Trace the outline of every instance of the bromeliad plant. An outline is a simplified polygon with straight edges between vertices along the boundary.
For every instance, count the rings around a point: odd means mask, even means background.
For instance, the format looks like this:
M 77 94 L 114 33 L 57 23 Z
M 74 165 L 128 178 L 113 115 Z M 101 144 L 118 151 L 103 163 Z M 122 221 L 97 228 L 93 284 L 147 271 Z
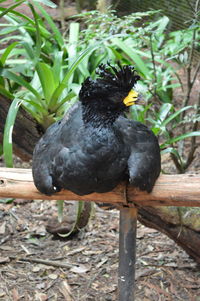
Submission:
M 1 43 L 10 43 L 5 49 L 1 50 L 0 63 L 0 93 L 13 100 L 8 115 L 7 121 L 5 126 L 4 143 L 4 155 L 7 166 L 12 167 L 12 146 L 9 141 L 17 112 L 20 105 L 23 105 L 26 110 L 30 113 L 45 130 L 52 123 L 61 118 L 71 104 L 75 101 L 82 79 L 89 76 L 89 57 L 96 48 L 100 46 L 98 43 L 87 46 L 77 47 L 79 32 L 79 23 L 71 23 L 69 29 L 69 37 L 67 42 L 60 33 L 50 16 L 46 12 L 43 7 L 39 5 L 38 1 L 28 2 L 27 3 L 33 14 L 33 19 L 15 11 L 12 6 L 6 10 L 2 8 L 0 8 L 7 22 L 2 24 L 1 37 Z M 39 9 L 43 19 L 35 10 L 35 6 Z M 46 22 L 49 29 L 46 29 Z M 93 60 L 96 60 L 94 55 Z
M 54 22 L 41 5 L 36 1 L 26 1 L 33 13 L 33 19 L 15 11 L 14 6 L 6 9 L 0 8 L 8 24 L 2 24 L 1 34 L 3 43 L 11 43 L 1 53 L 1 63 L 0 92 L 13 100 L 7 120 L 6 131 L 4 137 L 4 151 L 7 164 L 12 166 L 11 153 L 12 147 L 7 143 L 18 108 L 20 104 L 45 128 L 62 116 L 76 98 L 81 82 L 89 75 L 94 76 L 94 71 L 99 63 L 110 60 L 128 64 L 134 64 L 143 81 L 140 85 L 145 92 L 147 103 L 145 107 L 132 108 L 131 116 L 137 120 L 151 124 L 153 130 L 157 135 L 161 136 L 163 152 L 169 152 L 179 172 L 184 172 L 192 161 L 196 147 L 196 136 L 200 135 L 198 128 L 199 117 L 198 103 L 194 106 L 189 105 L 192 87 L 195 82 L 200 66 L 196 68 L 194 78 L 191 77 L 191 67 L 195 47 L 199 38 L 199 30 L 197 16 L 193 21 L 193 26 L 188 29 L 167 34 L 166 30 L 170 20 L 165 16 L 157 17 L 158 11 L 133 14 L 124 18 L 119 18 L 112 12 L 105 14 L 94 12 L 79 15 L 79 18 L 84 18 L 87 22 L 85 29 L 79 32 L 79 23 L 71 23 L 69 27 L 69 34 L 66 38 L 61 35 Z M 174 103 L 173 96 L 174 90 L 178 87 L 186 91 L 183 104 Z M 188 83 L 187 87 L 182 83 L 178 72 L 180 68 L 187 69 Z M 191 138 L 190 154 L 184 159 L 184 138 Z M 143 18 L 154 18 L 154 21 L 143 22 Z M 184 112 L 188 112 L 194 116 L 189 119 Z M 36 12 L 35 7 L 40 10 L 40 15 Z M 186 123 L 188 128 L 188 124 L 191 129 L 186 131 Z M 44 2 L 49 5 L 54 5 L 48 1 Z M 19 1 L 16 6 L 25 1 Z
M 44 130 L 52 123 L 61 118 L 71 104 L 76 100 L 76 96 L 79 90 L 81 77 L 85 77 L 90 74 L 87 68 L 89 57 L 99 44 L 94 44 L 87 47 L 77 47 L 79 28 L 79 23 L 71 23 L 69 29 L 69 38 L 67 43 L 50 17 L 39 3 L 39 1 L 26 1 L 33 14 L 33 19 L 32 19 L 14 10 L 15 7 L 25 1 L 22 1 L 6 9 L 0 6 L 1 15 L 6 19 L 7 23 L 1 24 L 2 28 L 1 33 L 1 46 L 5 43 L 6 47 L 0 51 L 0 93 L 12 101 L 10 107 L 7 117 L 4 133 L 3 150 L 5 162 L 8 167 L 13 167 L 12 144 L 12 131 L 17 113 L 20 105 L 21 105 L 34 117 Z M 76 232 L 82 223 L 82 213 L 86 211 L 86 215 L 84 219 L 87 224 L 92 208 L 88 208 L 83 202 L 79 202 L 77 206 L 77 216 L 72 228 L 67 235 Z M 62 218 L 63 206 L 63 201 L 58 201 L 58 217 L 60 222 Z M 38 8 L 42 17 L 36 12 L 35 7 Z M 47 0 L 46 4 L 54 5 Z M 48 23 L 48 30 L 46 25 Z

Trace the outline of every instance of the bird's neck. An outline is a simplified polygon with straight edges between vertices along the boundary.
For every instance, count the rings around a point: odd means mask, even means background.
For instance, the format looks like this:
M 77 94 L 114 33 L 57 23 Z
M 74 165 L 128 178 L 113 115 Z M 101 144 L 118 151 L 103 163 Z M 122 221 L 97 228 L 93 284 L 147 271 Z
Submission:
M 107 109 L 93 106 L 87 105 L 83 105 L 82 108 L 82 116 L 85 126 L 92 126 L 96 128 L 97 127 L 108 127 L 112 126 L 116 119 L 119 117 L 120 113 L 119 111 L 116 111 L 112 109 L 108 108 Z

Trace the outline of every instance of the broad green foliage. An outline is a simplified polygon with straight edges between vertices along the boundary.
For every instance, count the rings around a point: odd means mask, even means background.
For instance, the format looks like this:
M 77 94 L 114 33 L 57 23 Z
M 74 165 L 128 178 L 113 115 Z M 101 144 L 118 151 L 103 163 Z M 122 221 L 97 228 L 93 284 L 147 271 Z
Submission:
M 183 155 L 184 151 L 177 148 L 178 142 L 191 137 L 191 144 L 195 142 L 195 137 L 200 135 L 197 126 L 199 119 L 199 104 L 189 105 L 190 91 L 184 95 L 183 103 L 176 104 L 173 97 L 174 89 L 178 87 L 185 91 L 189 91 L 178 75 L 179 69 L 187 69 L 193 58 L 193 52 L 199 38 L 199 30 L 198 23 L 195 19 L 192 26 L 186 30 L 167 33 L 167 27 L 169 23 L 169 19 L 158 11 L 153 11 L 142 13 L 136 13 L 120 18 L 112 11 L 107 14 L 102 14 L 96 11 L 86 13 L 78 15 L 79 19 L 83 19 L 85 25 L 74 22 L 69 23 L 68 35 L 62 35 L 57 26 L 41 4 L 42 3 L 53 7 L 54 3 L 48 0 L 42 1 L 19 1 L 15 2 L 7 8 L 0 7 L 0 15 L 7 21 L 0 25 L 0 36 L 2 48 L 0 52 L 0 93 L 12 101 L 5 128 L 4 143 L 4 152 L 7 165 L 12 166 L 12 129 L 20 103 L 45 129 L 52 123 L 61 118 L 71 105 L 77 98 L 81 83 L 88 76 L 96 77 L 95 70 L 100 63 L 108 61 L 134 65 L 141 77 L 141 81 L 137 87 L 146 100 L 146 106 L 135 106 L 131 108 L 130 117 L 150 125 L 155 134 L 161 138 L 161 148 L 164 153 L 169 152 L 178 163 L 181 173 L 189 166 L 187 160 Z M 22 3 L 26 3 L 31 9 L 33 17 L 30 18 L 14 9 Z
M 0 33 L 2 45 L 5 43 L 10 45 L 0 51 L 0 93 L 10 99 L 20 103 L 43 127 L 44 129 L 61 117 L 75 100 L 83 79 L 89 76 L 89 58 L 96 48 L 101 47 L 102 43 L 93 43 L 90 45 L 78 46 L 79 23 L 71 23 L 69 33 L 69 40 L 65 39 L 60 33 L 50 16 L 46 12 L 37 1 L 32 1 L 40 11 L 42 17 L 37 14 L 33 5 L 28 2 L 27 5 L 29 5 L 33 13 L 33 20 L 20 13 L 14 11 L 12 6 L 6 10 L 0 7 L 0 12 L 2 10 L 7 23 L 2 24 Z M 15 106 L 11 105 L 5 126 L 4 147 L 5 158 L 7 166 L 12 166 L 12 129 L 16 114 Z

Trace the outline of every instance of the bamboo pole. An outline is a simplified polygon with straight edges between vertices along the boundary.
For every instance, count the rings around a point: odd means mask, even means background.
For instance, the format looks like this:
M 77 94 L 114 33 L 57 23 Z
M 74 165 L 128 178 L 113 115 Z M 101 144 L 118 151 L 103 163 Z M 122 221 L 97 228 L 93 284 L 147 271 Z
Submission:
M 157 181 L 152 192 L 148 193 L 139 190 L 129 185 L 127 188 L 125 183 L 118 185 L 113 191 L 105 193 L 93 193 L 89 195 L 81 196 L 75 194 L 69 191 L 64 190 L 51 196 L 47 196 L 40 193 L 33 184 L 32 174 L 30 169 L 0 168 L 0 198 L 7 198 L 11 197 L 13 198 L 34 199 L 57 200 L 63 199 L 64 200 L 70 200 L 79 201 L 79 200 L 100 202 L 107 203 L 111 203 L 117 205 L 134 206 L 134 204 L 141 206 L 175 206 L 196 207 L 200 207 L 200 175 L 191 175 L 187 174 L 175 175 L 161 175 Z

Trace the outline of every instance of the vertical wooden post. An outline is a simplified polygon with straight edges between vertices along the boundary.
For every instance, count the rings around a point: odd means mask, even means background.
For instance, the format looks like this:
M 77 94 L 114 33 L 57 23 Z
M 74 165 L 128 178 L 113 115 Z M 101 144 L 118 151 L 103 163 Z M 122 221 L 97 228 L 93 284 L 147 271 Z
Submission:
M 119 268 L 118 281 L 119 301 L 134 301 L 135 291 L 135 271 L 136 249 L 136 240 L 137 218 L 137 208 L 129 208 L 125 207 L 120 209 L 120 214 L 119 237 Z

